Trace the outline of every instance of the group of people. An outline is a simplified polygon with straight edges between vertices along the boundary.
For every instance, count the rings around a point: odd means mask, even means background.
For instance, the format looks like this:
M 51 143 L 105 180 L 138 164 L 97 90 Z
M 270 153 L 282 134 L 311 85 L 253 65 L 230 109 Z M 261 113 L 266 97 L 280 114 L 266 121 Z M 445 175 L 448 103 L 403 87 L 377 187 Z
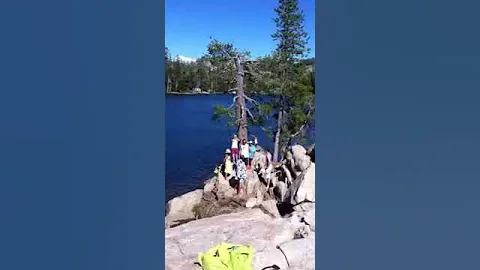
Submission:
M 254 141 L 248 141 L 244 138 L 241 142 L 240 139 L 236 136 L 238 135 L 234 135 L 232 139 L 231 146 L 231 158 L 233 162 L 237 162 L 238 159 L 240 159 L 246 164 L 250 167 L 251 166 L 251 162 L 256 151 L 256 147 L 258 146 L 258 140 L 255 136 L 251 135 L 254 139 Z
M 251 163 L 257 149 L 258 143 L 258 139 L 253 135 L 254 141 L 249 141 L 247 142 L 244 138 L 242 141 L 235 135 L 234 135 L 231 142 L 231 148 L 226 149 L 224 159 L 219 169 L 225 179 L 229 181 L 234 180 L 234 184 L 237 190 L 237 193 L 241 193 L 245 181 L 247 177 L 247 170 L 251 169 Z

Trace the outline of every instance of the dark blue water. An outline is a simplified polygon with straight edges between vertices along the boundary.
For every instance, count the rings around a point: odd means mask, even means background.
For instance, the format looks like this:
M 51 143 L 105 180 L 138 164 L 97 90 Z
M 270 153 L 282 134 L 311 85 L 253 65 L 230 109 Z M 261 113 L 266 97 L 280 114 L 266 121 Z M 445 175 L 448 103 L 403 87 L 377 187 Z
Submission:
M 166 96 L 166 200 L 197 188 L 208 178 L 212 176 L 215 165 L 222 160 L 225 149 L 230 147 L 230 139 L 237 129 L 227 126 L 225 120 L 215 121 L 211 119 L 216 104 L 230 106 L 232 99 L 232 95 L 210 95 L 208 96 Z M 273 152 L 273 141 L 266 132 L 257 127 L 249 127 L 249 133 L 257 136 L 261 146 Z M 311 130 L 313 139 L 313 126 Z
M 213 109 L 216 104 L 228 106 L 232 103 L 232 96 L 228 95 L 211 95 L 209 96 L 166 96 L 166 200 L 192 190 L 200 186 L 207 178 L 212 176 L 215 165 L 223 160 L 223 153 L 225 149 L 230 147 L 230 140 L 236 129 L 231 127 L 227 127 L 225 121 L 216 121 L 212 120 Z M 262 130 L 252 127 L 249 132 L 257 135 L 260 144 L 267 148 L 272 148 L 273 144 L 271 139 Z

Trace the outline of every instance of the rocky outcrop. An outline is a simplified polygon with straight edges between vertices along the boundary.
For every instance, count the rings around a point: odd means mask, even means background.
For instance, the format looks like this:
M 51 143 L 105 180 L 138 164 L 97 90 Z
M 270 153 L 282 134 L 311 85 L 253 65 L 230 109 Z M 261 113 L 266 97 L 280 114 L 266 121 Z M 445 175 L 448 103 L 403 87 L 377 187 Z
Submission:
M 282 182 L 278 182 L 274 190 L 274 193 L 276 197 L 279 202 L 283 202 L 286 200 L 287 196 L 288 189 L 287 184 L 288 183 Z
M 268 248 L 273 248 L 294 238 L 294 232 L 295 228 L 287 221 L 282 219 L 275 219 L 266 214 L 261 209 L 250 209 L 241 212 L 207 218 L 194 221 L 172 228 L 166 230 L 165 235 L 165 258 L 167 262 L 182 260 L 192 264 L 196 262 L 198 253 L 207 251 L 212 247 L 222 242 L 227 242 L 248 245 L 252 245 L 257 253 Z
M 166 260 L 165 263 L 165 269 L 168 270 L 202 270 L 202 268 L 197 262 L 193 262 L 193 260 L 186 260 L 182 258 L 180 259 L 170 260 Z
M 304 238 L 311 234 L 315 232 L 315 203 L 310 203 L 306 202 L 301 204 L 294 207 L 294 211 L 285 217 L 288 221 L 295 229 L 295 238 Z
M 224 242 L 247 245 L 252 245 L 255 251 L 253 262 L 253 269 L 262 269 L 266 267 L 275 265 L 281 269 L 298 266 L 305 270 L 313 269 L 311 260 L 314 255 L 314 234 L 310 234 L 306 241 L 297 241 L 303 239 L 295 239 L 296 224 L 291 223 L 288 219 L 274 218 L 264 212 L 260 209 L 254 208 L 235 213 L 197 220 L 166 230 L 165 235 L 165 256 L 167 269 L 198 269 L 195 265 L 198 253 L 207 251 L 219 243 Z
M 210 191 L 214 193 L 216 197 L 221 198 L 228 198 L 233 197 L 236 193 L 235 189 L 231 187 L 231 186 L 228 180 L 223 177 L 222 174 L 219 174 L 211 180 L 210 181 L 210 185 L 206 190 L 205 187 L 203 192 L 208 193 L 210 188 L 212 189 Z M 213 187 L 211 188 L 211 184 L 213 181 Z
M 270 215 L 275 218 L 279 218 L 281 217 L 277 206 L 277 201 L 275 200 L 268 200 L 262 202 L 259 207 L 261 209 L 266 213 Z
M 203 191 L 206 192 L 212 192 L 215 187 L 217 179 L 217 176 L 216 176 L 204 182 L 204 186 Z
M 176 220 L 187 220 L 195 218 L 203 218 L 221 214 L 236 212 L 245 208 L 252 208 L 261 205 L 263 201 L 275 199 L 278 204 L 287 204 L 296 205 L 305 202 L 315 202 L 315 164 L 311 161 L 307 150 L 300 145 L 293 145 L 288 151 L 283 162 L 273 167 L 271 160 L 271 156 L 268 152 L 263 150 L 256 152 L 252 163 L 254 170 L 248 172 L 244 188 L 245 192 L 239 196 L 229 181 L 220 174 L 206 181 L 203 190 L 198 190 L 174 199 L 166 206 L 172 209 L 167 214 L 167 227 L 177 224 Z
M 269 246 L 264 249 L 256 252 L 252 262 L 253 269 L 266 269 L 264 268 L 271 269 L 288 269 L 288 265 L 286 257 L 283 253 L 278 247 L 274 246 Z
M 173 226 L 195 219 L 195 215 L 192 209 L 201 201 L 203 194 L 203 190 L 199 189 L 174 198 L 167 203 L 166 210 L 166 215 L 165 220 L 167 228 Z
M 246 184 L 246 195 L 249 196 L 254 196 L 256 197 L 258 195 L 257 192 L 261 192 L 262 184 L 259 179 L 258 175 L 256 172 L 250 171 L 252 172 L 247 173 L 247 180 L 245 184 Z
M 282 163 L 272 164 L 269 153 L 260 149 L 255 155 L 252 164 L 253 170 L 248 172 L 243 193 L 239 195 L 227 180 L 220 174 L 205 182 L 203 190 L 197 190 L 171 200 L 168 204 L 167 220 L 165 236 L 166 242 L 165 249 L 166 269 L 201 269 L 196 263 L 198 253 L 207 251 L 221 242 L 226 242 L 253 246 L 255 250 L 252 269 L 300 269 L 305 270 L 314 269 L 315 215 L 315 164 L 312 158 L 314 147 L 308 150 L 299 145 L 294 145 L 289 150 Z
M 305 201 L 314 202 L 315 200 L 315 164 L 311 163 L 309 166 L 296 180 L 298 184 L 298 189 L 292 191 L 293 196 L 292 197 L 291 203 L 294 205 L 301 203 Z
M 303 146 L 299 145 L 295 145 L 291 147 L 291 150 L 295 166 L 296 171 L 303 171 L 307 169 L 310 165 L 311 161 L 309 155 L 308 157 L 306 149 Z
M 315 237 L 310 237 L 308 238 L 296 239 L 279 245 L 279 248 L 282 252 L 286 259 L 287 263 L 289 267 L 296 267 L 300 269 L 315 269 Z
M 279 176 L 273 189 L 276 200 L 281 203 L 296 205 L 305 201 L 310 202 L 315 202 L 315 163 L 311 161 L 310 157 L 307 153 L 306 149 L 299 145 L 295 145 L 290 148 L 282 164 L 278 165 L 276 171 Z

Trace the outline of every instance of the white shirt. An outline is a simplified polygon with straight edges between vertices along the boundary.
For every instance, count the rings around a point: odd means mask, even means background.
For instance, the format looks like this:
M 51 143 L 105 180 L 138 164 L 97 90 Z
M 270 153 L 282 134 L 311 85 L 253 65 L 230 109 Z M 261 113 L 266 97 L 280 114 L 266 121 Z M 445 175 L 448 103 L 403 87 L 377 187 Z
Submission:
M 238 139 L 232 139 L 232 141 L 231 148 L 234 149 L 238 149 Z
M 249 145 L 247 144 L 242 144 L 241 147 L 241 156 L 243 157 L 247 157 L 248 159 L 249 155 Z

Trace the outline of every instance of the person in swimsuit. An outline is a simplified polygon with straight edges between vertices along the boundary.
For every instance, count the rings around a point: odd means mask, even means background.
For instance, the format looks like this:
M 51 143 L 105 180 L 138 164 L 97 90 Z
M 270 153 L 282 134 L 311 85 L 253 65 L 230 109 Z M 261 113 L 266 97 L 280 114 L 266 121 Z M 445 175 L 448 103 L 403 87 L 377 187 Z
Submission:
M 239 140 L 237 136 L 238 135 L 234 135 L 231 142 L 231 151 L 232 159 L 233 163 L 234 161 L 235 163 L 239 156 Z

